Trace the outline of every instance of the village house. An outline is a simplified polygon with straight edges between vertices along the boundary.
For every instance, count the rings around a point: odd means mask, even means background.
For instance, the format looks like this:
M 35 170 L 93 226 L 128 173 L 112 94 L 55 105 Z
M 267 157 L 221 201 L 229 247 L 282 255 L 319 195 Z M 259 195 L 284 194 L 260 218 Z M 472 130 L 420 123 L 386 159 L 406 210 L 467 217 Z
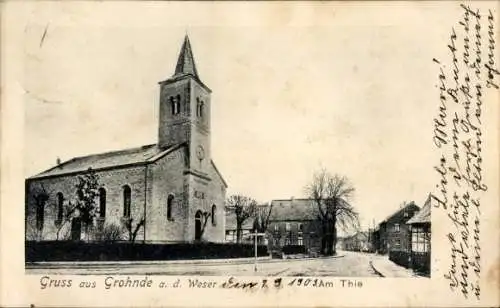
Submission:
M 343 238 L 343 250 L 350 251 L 371 252 L 372 250 L 372 245 L 369 240 L 369 233 L 365 231 L 359 231 L 354 234 L 350 236 L 347 236 Z
M 318 210 L 311 199 L 284 199 L 272 200 L 271 204 L 272 209 L 267 230 L 268 236 L 268 245 L 270 251 L 282 251 L 284 247 L 295 246 L 303 246 L 305 251 L 314 252 L 319 252 L 321 248 L 321 224 L 318 218 Z
M 410 247 L 410 233 L 409 226 L 405 223 L 411 219 L 420 209 L 413 201 L 408 203 L 389 216 L 379 224 L 377 230 L 374 231 L 373 239 L 373 244 L 376 251 L 381 254 L 386 254 L 392 251 L 394 252 L 409 251 Z
M 430 276 L 431 250 L 431 197 L 430 193 L 424 205 L 420 211 L 415 214 L 407 223 L 410 227 L 411 233 L 411 253 L 410 258 L 411 262 L 410 265 L 413 270 Z
M 145 242 L 187 242 L 203 240 L 222 243 L 225 239 L 225 218 L 224 205 L 227 185 L 217 168 L 211 156 L 211 91 L 201 80 L 197 70 L 189 38 L 185 36 L 173 75 L 160 83 L 158 137 L 157 143 L 116 151 L 77 157 L 63 162 L 26 180 L 26 240 L 86 239 L 90 237 L 83 234 L 84 229 L 78 216 L 72 217 L 65 230 L 60 230 L 68 213 L 67 206 L 82 192 L 75 189 L 78 176 L 85 175 L 91 170 L 98 176 L 99 192 L 97 198 L 97 218 L 102 225 L 120 224 L 125 220 L 131 220 L 136 226 L 142 221 L 142 225 L 137 234 L 137 240 Z M 45 193 L 48 198 L 40 198 L 40 193 Z

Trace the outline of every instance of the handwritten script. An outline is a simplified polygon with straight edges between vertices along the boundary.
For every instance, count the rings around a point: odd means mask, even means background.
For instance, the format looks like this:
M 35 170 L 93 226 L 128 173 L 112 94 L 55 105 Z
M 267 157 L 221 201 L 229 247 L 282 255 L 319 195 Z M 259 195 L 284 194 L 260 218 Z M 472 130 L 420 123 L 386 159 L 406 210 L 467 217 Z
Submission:
M 495 59 L 495 14 L 490 10 L 482 12 L 467 5 L 461 4 L 462 17 L 452 29 L 446 47 L 449 55 L 448 59 L 433 59 L 439 69 L 437 85 L 439 92 L 438 112 L 434 119 L 433 141 L 440 154 L 439 162 L 433 166 L 439 181 L 432 196 L 433 206 L 445 212 L 452 226 L 445 236 L 449 245 L 449 263 L 444 276 L 452 291 L 461 293 L 465 298 L 474 297 L 480 299 L 481 254 L 480 237 L 481 197 L 489 189 L 483 178 L 483 151 L 484 153 L 482 116 L 484 96 L 487 91 L 497 90 L 499 73 Z

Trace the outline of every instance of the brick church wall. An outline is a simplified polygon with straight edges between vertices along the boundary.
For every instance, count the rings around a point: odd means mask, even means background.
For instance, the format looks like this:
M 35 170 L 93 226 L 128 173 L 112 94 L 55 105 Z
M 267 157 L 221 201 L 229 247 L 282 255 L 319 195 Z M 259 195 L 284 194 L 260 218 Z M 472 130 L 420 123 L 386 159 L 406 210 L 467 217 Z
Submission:
M 210 176 L 212 180 L 208 186 L 209 192 L 208 194 L 211 201 L 209 205 L 215 204 L 217 209 L 216 214 L 216 226 L 211 226 L 205 231 L 209 239 L 214 242 L 221 242 L 225 241 L 225 218 L 226 218 L 224 209 L 226 192 L 226 187 L 213 167 L 211 165 L 210 172 Z
M 149 174 L 148 183 L 151 187 L 151 200 L 150 205 L 147 210 L 148 214 L 147 218 L 146 241 L 159 242 L 169 241 L 173 242 L 184 241 L 183 232 L 187 214 L 186 207 L 187 209 L 186 195 L 184 191 L 184 180 L 183 171 L 185 167 L 185 148 L 181 147 L 173 152 L 168 154 L 149 166 L 150 170 Z M 170 221 L 167 216 L 167 201 L 170 193 L 174 196 L 172 207 L 172 217 Z
M 204 241 L 215 242 L 224 242 L 225 238 L 225 217 L 224 206 L 226 189 L 219 176 L 213 170 L 210 175 L 210 180 L 201 178 L 194 175 L 187 175 L 188 189 L 192 207 L 189 208 L 189 218 L 185 231 L 185 241 L 191 241 L 195 240 L 195 215 L 198 210 L 205 212 L 211 213 L 212 209 L 212 205 L 216 205 L 215 220 L 215 224 L 212 224 L 212 217 L 208 218 L 203 234 L 202 239 Z
M 123 185 L 129 185 L 131 189 L 131 216 L 136 222 L 140 219 L 144 213 L 145 192 L 144 179 L 145 179 L 144 166 L 115 169 L 110 169 L 103 171 L 97 171 L 98 181 L 106 190 L 106 208 L 105 223 L 120 223 L 120 219 L 123 215 Z M 37 179 L 27 180 L 26 215 L 26 224 L 27 233 L 36 227 L 36 204 L 34 198 L 34 194 L 43 186 L 50 196 L 45 206 L 43 225 L 42 240 L 56 240 L 57 227 L 55 223 L 57 216 L 57 193 L 61 192 L 64 197 L 64 203 L 76 200 L 76 193 L 77 175 L 69 175 L 67 176 L 60 176 Z M 142 227 L 135 239 L 142 240 L 144 235 Z M 68 222 L 61 234 L 71 226 Z M 27 234 L 28 240 L 31 234 Z

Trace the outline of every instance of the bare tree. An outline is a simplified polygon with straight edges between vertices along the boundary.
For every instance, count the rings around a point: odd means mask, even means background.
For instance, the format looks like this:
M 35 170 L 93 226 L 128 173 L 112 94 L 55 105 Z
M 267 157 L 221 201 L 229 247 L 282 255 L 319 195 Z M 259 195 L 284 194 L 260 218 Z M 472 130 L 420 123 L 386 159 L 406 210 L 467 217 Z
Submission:
M 350 203 L 355 190 L 353 186 L 345 176 L 332 175 L 325 170 L 322 170 L 314 174 L 313 180 L 310 184 L 306 186 L 306 192 L 313 201 L 314 205 L 318 210 L 318 218 L 321 222 L 322 228 L 322 245 L 321 250 L 324 255 L 332 255 L 336 254 L 337 230 L 337 225 L 346 230 L 352 228 L 359 229 L 359 214 Z
M 134 226 L 134 219 L 129 217 L 125 218 L 123 218 L 122 222 L 128 234 L 128 240 L 133 243 L 135 242 L 138 232 L 142 226 L 143 228 L 145 224 L 145 219 L 143 216 Z
M 34 189 L 33 194 L 33 198 L 35 202 L 35 207 L 34 209 L 35 213 L 33 213 L 33 208 L 29 209 L 25 209 L 30 212 L 27 216 L 26 223 L 26 240 L 40 240 L 43 238 L 43 234 L 45 215 L 45 208 L 50 195 L 42 184 L 40 187 Z
M 273 204 L 271 203 L 267 205 L 265 205 L 259 206 L 257 210 L 256 211 L 254 227 L 255 230 L 260 233 L 264 233 L 267 231 L 269 224 L 270 217 L 272 212 Z M 262 245 L 263 238 L 259 238 L 259 243 L 261 243 Z
M 200 234 L 200 239 L 202 239 L 205 231 L 208 220 L 211 216 L 211 213 L 206 211 L 202 212 L 202 217 L 203 221 Z
M 26 240 L 29 241 L 38 241 L 42 239 L 43 237 L 43 229 L 41 229 L 37 228 L 37 223 L 36 219 L 37 218 L 32 215 L 27 215 L 26 222 L 26 228 L 25 233 L 26 231 Z
M 257 202 L 253 199 L 245 196 L 239 195 L 231 195 L 226 202 L 226 209 L 229 213 L 233 213 L 236 217 L 237 237 L 237 243 L 241 243 L 242 237 L 242 227 L 245 221 L 251 217 L 254 217 L 256 210 L 257 206 Z

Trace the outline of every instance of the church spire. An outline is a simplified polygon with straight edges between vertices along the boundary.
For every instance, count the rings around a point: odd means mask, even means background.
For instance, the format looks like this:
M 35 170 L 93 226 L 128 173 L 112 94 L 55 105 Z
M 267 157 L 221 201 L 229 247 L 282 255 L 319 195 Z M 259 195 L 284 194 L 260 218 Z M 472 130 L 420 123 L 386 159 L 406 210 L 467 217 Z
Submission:
M 183 74 L 190 74 L 198 78 L 198 74 L 196 68 L 191 46 L 188 35 L 186 34 L 178 59 L 174 75 Z

